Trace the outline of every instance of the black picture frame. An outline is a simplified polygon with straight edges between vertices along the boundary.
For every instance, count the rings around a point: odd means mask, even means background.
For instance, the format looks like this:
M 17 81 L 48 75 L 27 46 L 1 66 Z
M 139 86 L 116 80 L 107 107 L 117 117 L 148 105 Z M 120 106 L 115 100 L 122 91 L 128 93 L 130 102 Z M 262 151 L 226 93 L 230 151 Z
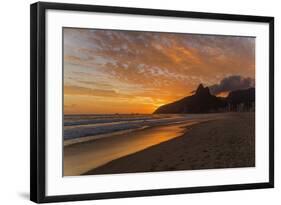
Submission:
M 39 203 L 68 201 L 87 200 L 106 199 L 113 198 L 134 197 L 160 195 L 181 194 L 190 193 L 224 191 L 252 189 L 269 188 L 274 188 L 274 17 L 239 15 L 211 13 L 194 12 L 137 8 L 114 7 L 90 5 L 75 4 L 55 3 L 39 2 L 31 5 L 30 10 L 30 103 L 30 199 L 35 202 Z M 269 23 L 269 103 L 269 181 L 261 183 L 237 184 L 214 186 L 179 188 L 117 192 L 80 194 L 53 196 L 46 196 L 46 179 L 45 150 L 46 142 L 45 135 L 46 131 L 45 122 L 46 102 L 45 91 L 46 87 L 45 72 L 45 42 L 46 32 L 45 28 L 46 22 L 46 10 L 50 9 L 56 10 L 79 11 L 109 13 L 133 14 L 141 15 L 179 17 L 184 18 L 209 19 L 226 20 Z

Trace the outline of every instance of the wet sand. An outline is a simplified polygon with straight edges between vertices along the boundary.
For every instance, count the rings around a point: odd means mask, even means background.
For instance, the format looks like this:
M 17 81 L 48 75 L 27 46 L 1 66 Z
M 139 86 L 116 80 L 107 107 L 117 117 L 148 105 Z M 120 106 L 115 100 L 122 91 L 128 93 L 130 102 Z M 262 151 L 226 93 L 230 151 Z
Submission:
M 85 173 L 87 175 L 100 174 L 128 173 L 162 171 L 206 169 L 221 168 L 250 167 L 255 166 L 255 113 L 225 113 L 223 119 L 218 119 L 193 125 L 184 130 L 184 133 L 177 137 L 153 146 L 132 154 L 116 159 Z
M 188 126 L 201 122 L 203 120 L 190 121 L 161 126 L 158 126 L 128 133 L 110 137 L 103 138 L 70 145 L 64 147 L 64 176 L 71 176 L 80 175 L 88 171 L 114 160 L 145 149 L 152 146 L 172 139 L 181 136 L 184 132 Z

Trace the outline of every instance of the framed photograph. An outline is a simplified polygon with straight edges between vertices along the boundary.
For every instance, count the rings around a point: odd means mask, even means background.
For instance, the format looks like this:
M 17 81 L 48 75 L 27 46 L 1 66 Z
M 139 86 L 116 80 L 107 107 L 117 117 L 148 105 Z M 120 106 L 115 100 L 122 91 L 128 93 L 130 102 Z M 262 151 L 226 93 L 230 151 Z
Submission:
M 222 14 L 137 8 L 132 8 L 39 2 L 31 5 L 31 156 L 30 199 L 37 203 L 175 194 L 267 188 L 274 188 L 274 17 Z

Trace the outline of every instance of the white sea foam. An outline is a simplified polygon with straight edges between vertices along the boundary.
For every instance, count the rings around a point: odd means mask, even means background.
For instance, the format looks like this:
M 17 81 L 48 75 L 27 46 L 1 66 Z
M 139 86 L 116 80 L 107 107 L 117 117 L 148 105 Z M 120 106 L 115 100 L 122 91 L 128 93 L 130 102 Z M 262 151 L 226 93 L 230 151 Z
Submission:
M 64 129 L 64 140 L 69 140 L 74 139 L 91 136 L 108 136 L 108 134 L 112 134 L 125 131 L 129 131 L 138 130 L 144 128 L 175 123 L 181 123 L 185 121 L 190 121 L 204 118 L 205 116 L 204 114 L 198 115 L 192 115 L 187 115 L 108 115 L 74 116 L 65 116 Z
M 93 117 L 86 116 L 82 116 L 74 118 L 74 117 L 66 119 L 64 123 L 64 140 L 83 137 L 91 135 L 97 135 L 115 132 L 126 130 L 130 130 L 139 129 L 143 127 L 147 127 L 165 124 L 170 123 L 175 123 L 181 121 L 186 120 L 186 116 L 169 115 L 165 115 L 161 116 L 157 115 L 143 116 L 113 115 L 109 116 L 91 116 Z

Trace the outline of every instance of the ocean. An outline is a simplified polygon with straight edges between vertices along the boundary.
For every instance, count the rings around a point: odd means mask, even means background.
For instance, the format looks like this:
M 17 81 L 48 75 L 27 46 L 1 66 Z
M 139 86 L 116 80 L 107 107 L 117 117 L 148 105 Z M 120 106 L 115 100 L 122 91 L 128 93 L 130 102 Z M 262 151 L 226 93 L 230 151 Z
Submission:
M 112 115 L 66 115 L 64 118 L 64 176 L 71 176 L 80 175 L 90 170 L 103 165 L 111 161 L 145 149 L 180 136 L 183 134 L 188 126 L 204 121 L 221 117 L 221 114 L 186 114 L 182 115 L 178 114 L 174 115 L 171 114 L 167 115 L 144 115 L 130 114 L 126 115 L 114 114 Z
M 106 115 L 64 115 L 64 141 L 65 145 L 67 145 L 79 142 L 97 139 L 110 136 L 142 129 L 161 125 L 165 125 L 169 124 L 180 123 L 187 120 L 192 120 L 192 115 L 158 115 L 150 114 L 146 115 L 134 114 L 110 114 Z

